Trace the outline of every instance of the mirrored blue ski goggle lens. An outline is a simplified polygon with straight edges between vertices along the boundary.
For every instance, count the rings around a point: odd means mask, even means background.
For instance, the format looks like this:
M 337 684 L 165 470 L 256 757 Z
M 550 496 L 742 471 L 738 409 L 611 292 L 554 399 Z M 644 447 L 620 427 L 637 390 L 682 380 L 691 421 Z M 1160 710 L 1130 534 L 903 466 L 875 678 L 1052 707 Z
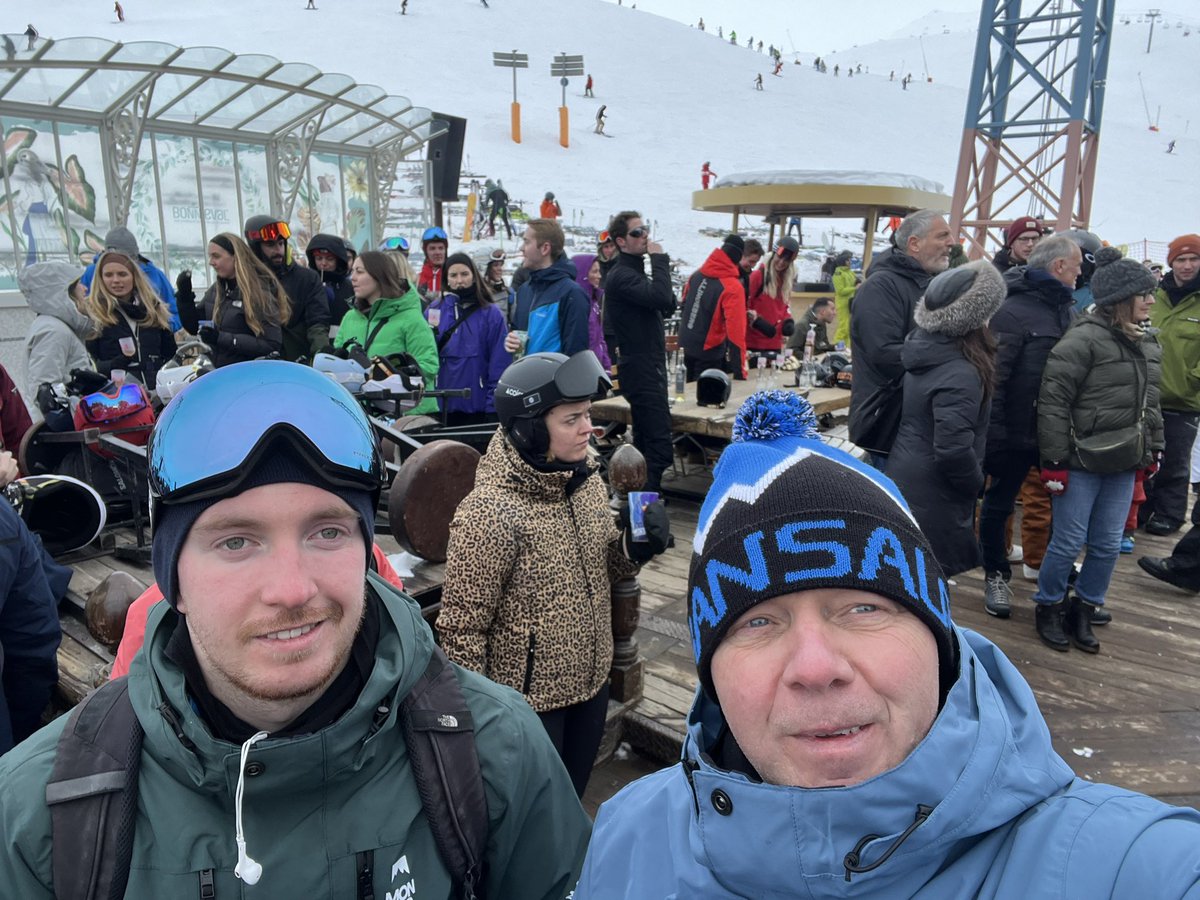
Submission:
M 447 233 L 441 227 L 433 226 L 424 231 L 421 241 L 426 242 L 434 240 L 448 241 Z
M 382 243 L 381 250 L 397 250 L 406 252 L 411 248 L 407 238 L 400 236 L 393 236 L 385 239 Z
M 369 421 L 350 393 L 318 371 L 286 361 L 253 361 L 220 368 L 188 385 L 163 411 L 148 444 L 149 477 L 152 493 L 166 502 L 194 499 L 244 478 L 259 452 L 278 436 L 289 439 L 306 456 L 313 460 L 334 485 L 378 491 L 386 482 L 386 469 Z
M 125 384 L 114 393 L 97 392 L 82 398 L 80 403 L 91 421 L 110 421 L 140 410 L 146 406 L 146 396 L 140 384 L 131 382 Z

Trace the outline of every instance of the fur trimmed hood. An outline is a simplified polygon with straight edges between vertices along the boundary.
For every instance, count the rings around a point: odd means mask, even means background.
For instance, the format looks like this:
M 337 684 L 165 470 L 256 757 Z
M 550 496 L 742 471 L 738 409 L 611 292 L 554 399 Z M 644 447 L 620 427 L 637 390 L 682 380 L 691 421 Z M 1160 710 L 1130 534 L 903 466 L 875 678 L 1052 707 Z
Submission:
M 980 259 L 941 273 L 931 281 L 914 310 L 915 323 L 929 332 L 961 337 L 984 325 L 997 310 L 1007 294 L 1003 276 L 989 261 Z

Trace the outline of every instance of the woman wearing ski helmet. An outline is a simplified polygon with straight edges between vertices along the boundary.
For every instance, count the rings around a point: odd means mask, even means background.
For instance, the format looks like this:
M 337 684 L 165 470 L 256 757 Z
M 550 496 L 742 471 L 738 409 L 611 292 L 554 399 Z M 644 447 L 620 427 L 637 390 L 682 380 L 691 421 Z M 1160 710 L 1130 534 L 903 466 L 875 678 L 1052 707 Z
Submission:
M 589 457 L 591 398 L 604 395 L 612 384 L 593 353 L 588 349 L 569 357 L 558 353 L 534 353 L 507 367 L 498 384 L 494 401 L 501 425 L 480 462 L 472 492 L 460 504 L 452 520 L 438 630 L 449 658 L 521 692 L 539 715 L 572 778 L 577 792 L 582 797 L 603 731 L 612 657 L 611 586 L 616 579 L 634 573 L 640 564 L 665 549 L 670 530 L 665 510 L 659 502 L 645 509 L 649 541 L 635 543 L 609 512 L 607 491 Z

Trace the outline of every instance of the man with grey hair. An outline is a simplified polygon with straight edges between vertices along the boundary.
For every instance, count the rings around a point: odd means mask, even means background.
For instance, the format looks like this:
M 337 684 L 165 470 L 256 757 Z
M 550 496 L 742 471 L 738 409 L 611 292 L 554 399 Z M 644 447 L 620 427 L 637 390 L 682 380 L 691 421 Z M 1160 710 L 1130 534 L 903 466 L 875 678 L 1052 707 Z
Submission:
M 869 276 L 857 292 L 850 329 L 854 373 L 849 420 L 850 439 L 857 445 L 870 452 L 873 464 L 882 470 L 898 429 L 902 404 L 902 384 L 904 373 L 901 352 L 905 338 L 914 326 L 913 314 L 916 304 L 932 277 L 948 268 L 950 248 L 956 243 L 942 212 L 924 208 L 908 215 L 895 231 L 895 250 L 871 266 Z
M 979 522 L 979 536 L 985 576 L 985 611 L 992 615 L 1007 619 L 1011 610 L 1011 569 L 1006 548 L 1005 525 L 1030 470 L 1039 466 L 1036 400 L 1049 352 L 1065 332 L 1074 318 L 1073 291 L 1083 263 L 1079 244 L 1063 234 L 1042 239 L 1030 253 L 1027 267 L 1010 269 L 1006 276 L 1009 295 L 989 323 L 998 344 L 992 401 L 984 467 L 991 480 L 985 492 Z M 1039 483 L 1023 508 L 1022 547 L 1026 566 L 1039 569 L 1049 535 L 1049 501 Z M 1092 624 L 1105 624 L 1095 619 L 1109 615 L 1097 606 Z M 1036 513 L 1037 500 L 1046 508 L 1041 516 Z

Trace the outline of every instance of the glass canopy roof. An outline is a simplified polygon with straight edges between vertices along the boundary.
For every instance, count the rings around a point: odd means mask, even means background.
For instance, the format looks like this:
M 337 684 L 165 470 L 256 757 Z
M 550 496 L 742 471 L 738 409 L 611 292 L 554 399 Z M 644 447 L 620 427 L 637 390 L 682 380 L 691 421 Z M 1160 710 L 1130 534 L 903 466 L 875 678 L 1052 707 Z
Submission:
M 181 47 L 159 42 L 116 43 L 97 37 L 37 39 L 30 50 L 25 35 L 5 35 L 5 61 L 0 71 L 0 107 L 37 109 L 43 115 L 53 117 L 56 110 L 84 121 L 102 121 L 143 91 L 152 90 L 146 126 L 172 131 L 196 129 L 246 139 L 272 140 L 288 134 L 300 124 L 320 115 L 313 146 L 358 148 L 367 153 L 386 144 L 408 154 L 445 130 L 428 109 L 414 106 L 408 98 L 388 94 L 379 86 L 358 84 L 346 75 L 322 72 L 306 63 L 286 63 L 262 54 L 237 55 L 216 47 Z

